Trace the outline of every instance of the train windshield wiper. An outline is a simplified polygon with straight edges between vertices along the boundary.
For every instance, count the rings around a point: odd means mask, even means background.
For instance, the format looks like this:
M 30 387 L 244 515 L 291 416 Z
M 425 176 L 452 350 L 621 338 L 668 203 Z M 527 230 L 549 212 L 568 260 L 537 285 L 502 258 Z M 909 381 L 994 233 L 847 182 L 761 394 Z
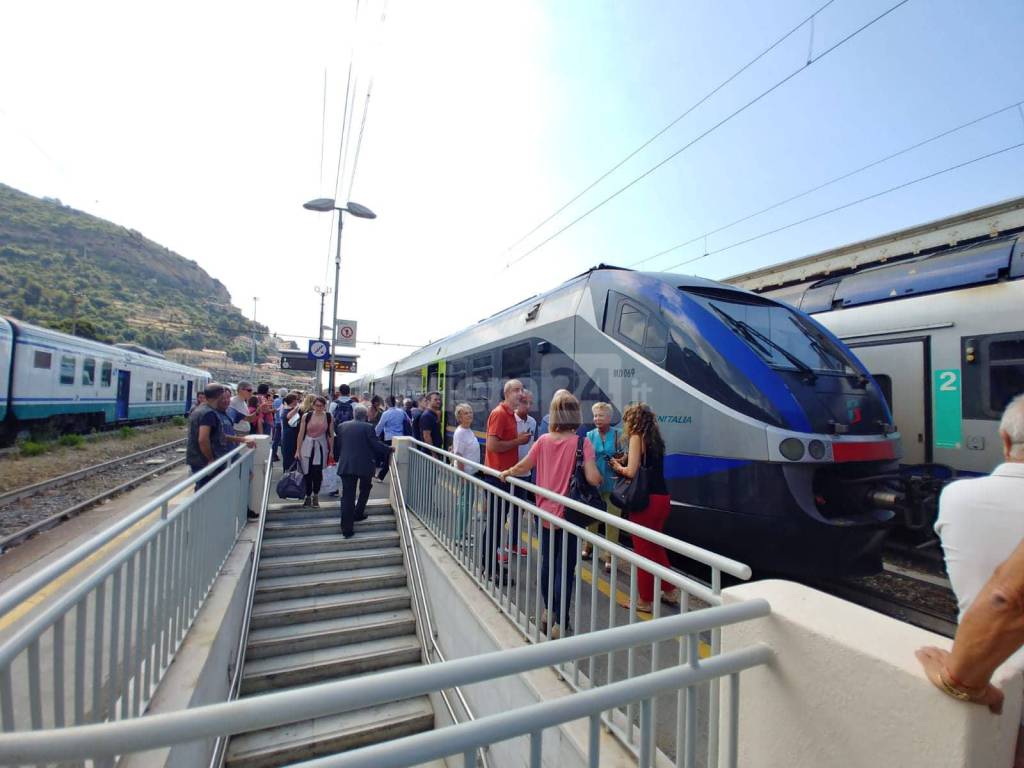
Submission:
M 743 337 L 754 347 L 767 357 L 772 357 L 771 349 L 776 351 L 787 359 L 793 366 L 799 370 L 807 382 L 815 381 L 817 376 L 811 366 L 770 338 L 743 321 L 737 319 L 709 301 L 708 305 L 720 315 L 731 328 Z
M 830 361 L 840 370 L 847 372 L 850 367 L 844 359 L 837 353 L 829 349 L 817 339 L 790 314 L 787 318 L 807 337 L 809 345 L 823 360 Z

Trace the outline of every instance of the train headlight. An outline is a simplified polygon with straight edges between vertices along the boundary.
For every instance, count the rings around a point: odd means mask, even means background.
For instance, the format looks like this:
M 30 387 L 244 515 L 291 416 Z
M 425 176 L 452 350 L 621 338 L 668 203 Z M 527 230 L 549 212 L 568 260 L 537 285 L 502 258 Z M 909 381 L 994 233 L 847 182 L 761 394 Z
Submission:
M 803 458 L 805 450 L 803 442 L 797 438 L 791 437 L 783 440 L 779 446 L 780 453 L 787 459 L 793 461 L 798 461 Z
M 814 439 L 809 442 L 808 447 L 808 453 L 810 457 L 816 460 L 820 460 L 824 458 L 826 454 L 826 447 L 824 442 L 820 440 Z

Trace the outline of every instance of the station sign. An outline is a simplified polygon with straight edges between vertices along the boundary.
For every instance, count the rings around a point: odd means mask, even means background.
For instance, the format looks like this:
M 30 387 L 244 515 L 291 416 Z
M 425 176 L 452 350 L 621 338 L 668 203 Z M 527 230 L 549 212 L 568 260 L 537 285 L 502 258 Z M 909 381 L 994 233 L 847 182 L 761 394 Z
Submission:
M 336 337 L 336 346 L 340 347 L 345 346 L 352 347 L 356 346 L 356 337 L 357 325 L 356 321 L 344 320 L 337 320 Z
M 343 357 L 336 357 L 334 361 L 334 371 L 337 373 L 357 373 L 357 357 Z M 324 371 L 331 371 L 331 361 L 324 361 Z
M 280 367 L 282 370 L 295 371 L 307 371 L 311 372 L 316 370 L 317 361 L 308 357 L 306 353 L 296 352 L 285 353 L 283 351 L 280 356 Z
M 330 357 L 330 342 L 322 340 L 309 340 L 308 347 L 307 358 L 313 360 L 324 360 Z

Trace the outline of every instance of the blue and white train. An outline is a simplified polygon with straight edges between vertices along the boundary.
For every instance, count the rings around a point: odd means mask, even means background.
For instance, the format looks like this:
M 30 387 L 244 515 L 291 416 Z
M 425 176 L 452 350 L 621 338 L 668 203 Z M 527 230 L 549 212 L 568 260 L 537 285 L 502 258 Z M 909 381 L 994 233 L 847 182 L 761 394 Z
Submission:
M 36 326 L 11 318 L 0 317 L 0 441 L 9 442 L 21 431 L 46 424 L 58 431 L 80 431 L 107 425 L 186 414 L 196 395 L 211 379 L 208 372 L 168 361 L 154 355 L 92 341 Z
M 361 390 L 404 395 L 435 389 L 442 393 L 447 431 L 452 432 L 454 405 L 466 401 L 474 407 L 474 428 L 482 439 L 489 411 L 499 402 L 503 380 L 519 377 L 534 394 L 538 421 L 556 389 L 568 388 L 581 399 L 587 418 L 595 401 L 610 402 L 618 415 L 630 401 L 647 401 L 657 414 L 667 449 L 665 470 L 672 497 L 672 512 L 666 530 L 672 535 L 744 561 L 761 572 L 822 576 L 876 571 L 880 566 L 880 548 L 894 514 L 892 493 L 874 479 L 893 470 L 901 454 L 900 438 L 880 388 L 846 345 L 810 317 L 779 302 L 712 281 L 666 273 L 645 273 L 601 266 L 456 333 L 356 382 Z

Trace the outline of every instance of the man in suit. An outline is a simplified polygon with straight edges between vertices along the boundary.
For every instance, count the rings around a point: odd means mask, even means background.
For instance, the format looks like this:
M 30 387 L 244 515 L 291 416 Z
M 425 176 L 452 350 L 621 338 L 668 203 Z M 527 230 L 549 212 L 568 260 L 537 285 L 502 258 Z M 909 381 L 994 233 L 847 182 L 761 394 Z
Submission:
M 338 438 L 337 471 L 342 483 L 340 506 L 341 512 L 341 530 L 344 537 L 349 538 L 354 535 L 354 521 L 366 519 L 365 510 L 372 485 L 372 477 L 380 461 L 388 459 L 391 449 L 376 437 L 373 426 L 367 422 L 368 409 L 365 405 L 357 404 L 353 406 L 353 419 L 339 425 L 337 434 Z M 358 501 L 356 498 L 358 485 Z

